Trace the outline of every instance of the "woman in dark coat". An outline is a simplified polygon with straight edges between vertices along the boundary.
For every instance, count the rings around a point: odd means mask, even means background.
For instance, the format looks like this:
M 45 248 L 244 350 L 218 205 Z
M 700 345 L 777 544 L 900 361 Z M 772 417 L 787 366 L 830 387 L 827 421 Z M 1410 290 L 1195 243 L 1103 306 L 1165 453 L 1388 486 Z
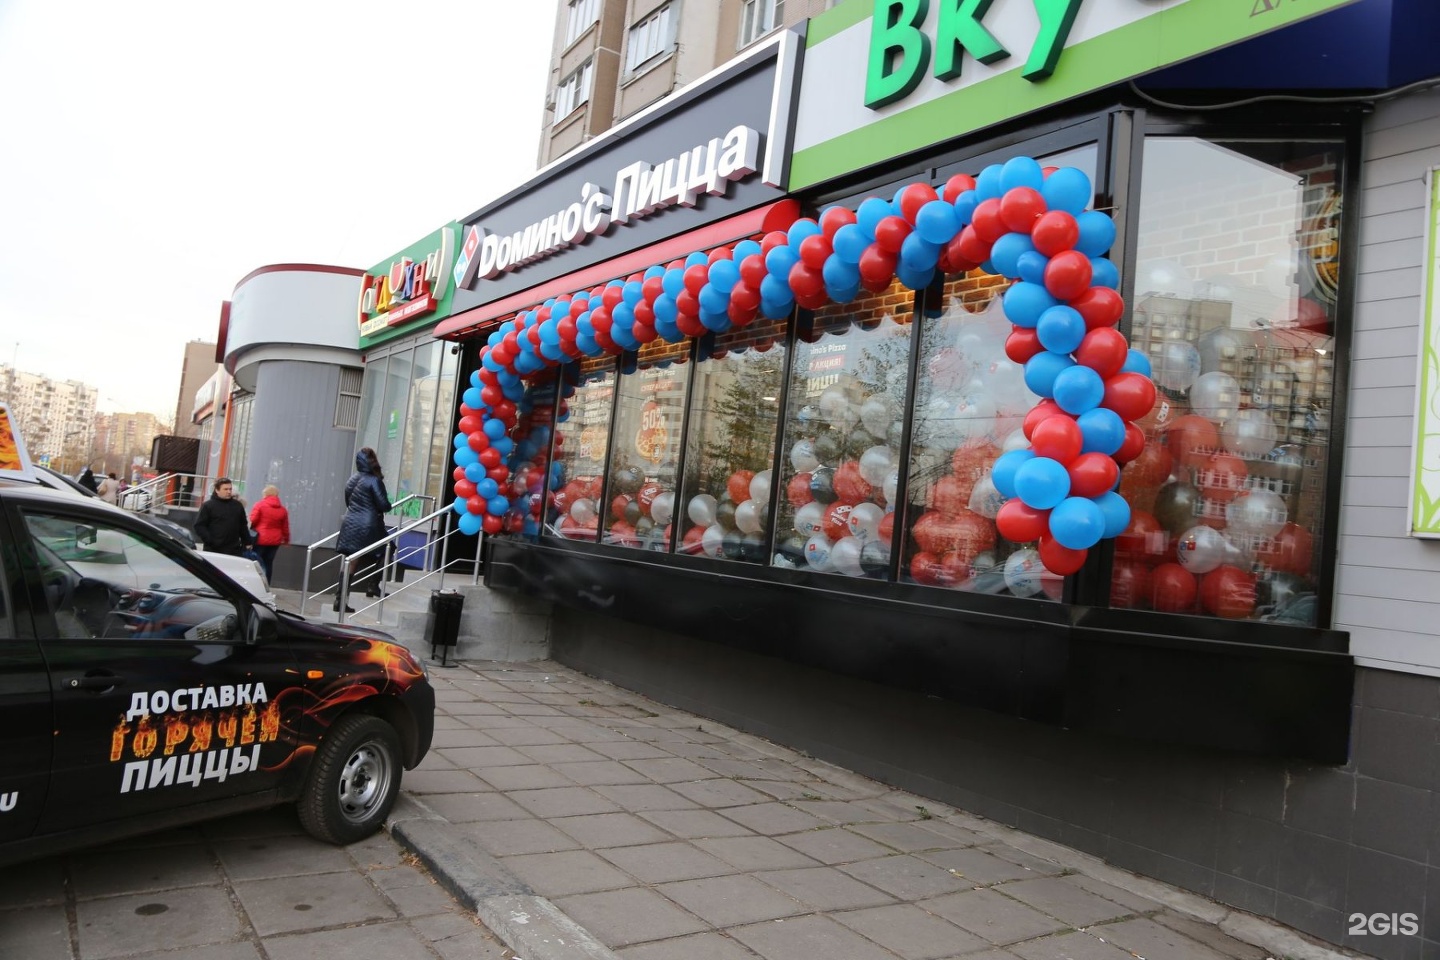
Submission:
M 392 509 L 376 453 L 372 448 L 366 447 L 357 452 L 355 460 L 356 471 L 348 480 L 345 489 L 346 512 L 337 541 L 337 550 L 348 556 L 371 545 L 388 535 L 383 519 Z M 380 596 L 378 573 L 384 555 L 382 549 L 356 559 L 351 567 L 352 578 L 358 570 L 365 570 L 366 596 Z M 338 610 L 340 599 L 337 592 L 334 609 Z
M 233 484 L 230 479 L 221 477 L 215 481 L 212 496 L 200 508 L 193 527 L 196 538 L 206 551 L 240 556 L 254 542 L 244 506 L 233 495 Z

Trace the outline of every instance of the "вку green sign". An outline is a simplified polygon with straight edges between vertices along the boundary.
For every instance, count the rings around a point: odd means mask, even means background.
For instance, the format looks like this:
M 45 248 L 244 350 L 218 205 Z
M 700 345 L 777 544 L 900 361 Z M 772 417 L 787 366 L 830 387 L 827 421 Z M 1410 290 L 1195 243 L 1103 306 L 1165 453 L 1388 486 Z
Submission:
M 961 76 L 966 55 L 982 64 L 992 64 L 1012 56 L 1010 52 L 984 24 L 994 0 L 939 0 L 938 17 L 933 25 L 934 43 L 925 29 L 930 0 L 876 0 L 872 21 L 864 103 L 873 109 L 906 97 L 916 89 L 930 64 L 936 79 L 949 80 Z M 1040 23 L 1020 75 L 1028 81 L 1038 81 L 1051 76 L 1083 0 L 1032 0 Z

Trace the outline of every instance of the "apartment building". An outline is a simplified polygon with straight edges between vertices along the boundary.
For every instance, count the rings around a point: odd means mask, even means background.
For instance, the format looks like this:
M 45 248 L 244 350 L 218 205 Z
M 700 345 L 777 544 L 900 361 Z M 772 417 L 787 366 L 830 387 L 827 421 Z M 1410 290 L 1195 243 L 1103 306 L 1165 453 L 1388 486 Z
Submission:
M 216 344 L 209 341 L 193 340 L 185 344 L 182 365 L 181 383 L 177 398 L 177 404 L 173 422 L 173 432 L 175 436 L 190 437 L 200 437 L 200 428 L 194 421 L 193 412 L 197 393 L 220 367 L 216 359 Z
M 560 0 L 553 44 L 549 87 L 538 160 L 542 167 L 729 60 L 775 30 L 800 23 L 834 5 L 834 0 L 648 0 Z
M 79 469 L 91 449 L 96 408 L 99 397 L 99 389 L 74 380 L 59 381 L 42 375 L 20 371 L 13 366 L 0 364 L 0 398 L 8 403 L 25 439 L 31 457 L 35 462 L 73 473 Z

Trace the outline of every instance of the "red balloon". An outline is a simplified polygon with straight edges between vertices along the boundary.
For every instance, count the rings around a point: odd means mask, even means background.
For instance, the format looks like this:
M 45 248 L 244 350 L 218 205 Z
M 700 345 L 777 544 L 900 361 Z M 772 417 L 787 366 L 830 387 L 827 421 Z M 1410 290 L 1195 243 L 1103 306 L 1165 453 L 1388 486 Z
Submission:
M 1079 571 L 1083 566 L 1088 555 L 1088 550 L 1083 548 L 1079 549 L 1068 548 L 1053 539 L 1048 533 L 1039 538 L 1037 549 L 1042 563 L 1047 570 L 1059 576 L 1069 576 Z
M 957 551 L 967 552 L 972 557 L 981 551 L 992 548 L 995 543 L 995 531 L 992 522 L 966 509 L 962 509 L 955 515 L 949 516 L 936 511 L 929 511 L 922 515 L 911 528 L 911 534 L 917 544 L 924 550 L 940 556 L 946 553 Z
M 973 225 L 964 227 L 958 236 L 952 243 L 959 258 L 964 261 L 973 263 L 977 265 L 989 259 L 991 248 L 993 241 L 984 239 Z
M 1168 548 L 1169 536 L 1154 515 L 1145 511 L 1132 508 L 1130 521 L 1126 528 L 1115 538 L 1115 548 L 1117 556 L 1140 560 L 1158 558 L 1164 556 Z
M 664 491 L 664 487 L 659 483 L 654 481 L 648 481 L 641 486 L 636 495 L 636 500 L 639 504 L 643 515 L 649 516 L 652 504 L 655 498 Z
M 497 484 L 503 484 L 509 480 L 510 474 L 509 468 L 502 464 L 487 470 L 486 475 L 490 479 L 495 480 Z
M 750 499 L 749 487 L 754 475 L 753 471 L 745 469 L 734 471 L 727 480 L 726 489 L 732 501 L 738 504 Z M 644 486 L 641 491 L 643 497 Z
M 583 313 L 587 311 L 590 307 L 587 300 L 574 299 L 570 303 L 568 314 L 570 318 L 577 318 Z
M 682 312 L 677 316 L 676 325 L 683 334 L 688 337 L 699 337 L 705 335 L 707 329 L 700 321 L 697 314 Z
M 1068 302 L 1070 306 L 1079 312 L 1090 329 L 1115 325 L 1123 315 L 1124 309 L 1123 301 L 1118 292 L 1108 287 L 1091 287 Z
M 1223 504 L 1233 500 L 1245 491 L 1248 471 L 1245 461 L 1229 453 L 1221 451 L 1212 455 L 1197 469 L 1196 484 L 1207 499 Z
M 1008 336 L 1005 345 L 1006 356 L 1012 361 L 1021 365 L 1045 349 L 1040 342 L 1036 329 L 1016 326 Z
M 1151 598 L 1151 569 L 1143 563 L 1131 561 L 1118 560 L 1114 563 L 1111 573 L 1111 587 L 1110 602 L 1112 607 L 1121 608 L 1142 608 L 1148 606 Z
M 893 280 L 896 266 L 896 257 L 872 245 L 863 252 L 858 263 L 858 270 L 864 283 L 871 291 L 888 287 Z
M 482 424 L 478 417 L 472 415 L 461 417 L 458 423 L 459 432 L 466 434 L 471 434 L 481 429 Z
M 602 304 L 612 309 L 623 300 L 623 287 L 618 284 L 611 286 L 606 286 L 601 295 Z
M 968 508 L 968 501 L 974 481 L 967 482 L 952 475 L 946 475 L 936 481 L 932 490 L 928 505 L 944 515 L 956 516 Z
M 740 261 L 740 272 L 743 282 L 754 289 L 758 290 L 768 272 L 763 256 L 759 254 L 751 254 Z
M 1197 414 L 1187 414 L 1172 421 L 1165 435 L 1165 441 L 1172 458 L 1187 466 L 1197 467 L 1221 448 L 1218 428 L 1211 420 Z
M 1230 619 L 1243 619 L 1253 615 L 1256 602 L 1256 579 L 1253 574 L 1231 565 L 1223 565 L 1203 575 L 1200 583 L 1199 592 L 1201 607 L 1211 614 Z
M 812 476 L 811 472 L 800 472 L 788 480 L 786 493 L 788 502 L 797 509 L 813 499 L 810 488 Z
M 1051 294 L 1060 300 L 1070 300 L 1079 296 L 1090 288 L 1093 272 L 1089 258 L 1079 251 L 1072 250 L 1062 252 L 1051 258 L 1044 271 L 1044 285 Z
M 745 306 L 736 302 L 732 299 L 726 312 L 735 327 L 742 328 L 754 321 L 758 314 L 757 306 Z M 711 354 L 712 358 L 719 358 L 725 355 L 726 351 L 720 351 Z
M 623 519 L 626 506 L 631 502 L 632 498 L 626 494 L 621 494 L 614 497 L 611 502 L 611 512 L 614 517 Z
M 808 292 L 795 294 L 795 302 L 800 308 L 812 311 L 820 310 L 830 302 L 827 292 L 823 289 Z
M 1001 218 L 1001 200 L 997 198 L 990 198 L 978 204 L 972 216 L 972 223 L 976 236 L 988 246 L 1005 234 L 1009 229 Z M 981 259 L 988 259 L 988 250 L 986 257 Z
M 1027 187 L 1013 187 L 1000 198 L 1000 219 L 1009 230 L 1026 234 L 1030 234 L 1039 218 L 1046 212 L 1047 207 L 1043 197 L 1037 190 Z
M 454 491 L 457 497 L 468 500 L 476 495 L 476 487 L 474 483 L 467 479 L 457 479 L 454 485 Z
M 857 222 L 856 212 L 842 206 L 832 206 L 823 211 L 818 221 L 822 231 L 822 235 L 829 241 L 833 242 L 834 234 L 841 226 Z
M 683 535 L 679 549 L 680 554 L 697 555 L 702 552 L 701 541 L 706 528 L 702 526 L 692 526 Z
M 656 339 L 659 335 L 653 324 L 642 324 L 638 322 L 632 327 L 632 336 L 641 343 L 649 343 Z
M 501 465 L 503 461 L 503 457 L 499 450 L 492 447 L 479 452 L 479 462 L 487 471 Z
M 698 316 L 699 310 L 699 304 L 696 295 L 687 289 L 683 289 L 676 297 L 677 307 L 678 313 L 682 316 L 689 316 L 694 317 Z
M 499 516 L 489 515 L 485 515 L 482 519 L 482 528 L 485 533 L 492 535 L 500 533 L 504 528 L 504 518 Z
M 708 265 L 697 264 L 686 269 L 683 275 L 685 289 L 691 293 L 698 296 L 700 291 L 708 281 Z
M 913 228 L 902 217 L 891 215 L 880 220 L 875 229 L 875 243 L 882 251 L 894 255 L 898 255 L 907 236 L 911 233 Z
M 912 557 L 910 565 L 910 574 L 916 582 L 925 585 L 937 585 L 941 582 L 943 575 L 943 569 L 941 559 L 936 554 L 926 551 L 919 551 Z
M 847 460 L 837 467 L 832 478 L 832 486 L 840 501 L 853 505 L 869 499 L 874 495 L 874 487 L 861 476 L 857 461 Z
M 1094 370 L 1103 379 L 1107 379 L 1119 373 L 1128 356 L 1128 344 L 1124 335 L 1112 327 L 1098 327 L 1088 331 L 1073 355 L 1077 362 Z
M 458 481 L 464 479 L 466 479 L 465 468 L 461 466 L 456 466 L 452 472 L 452 476 L 453 480 Z
M 932 187 L 923 183 L 915 183 L 906 187 L 901 191 L 900 198 L 901 215 L 911 224 L 915 223 L 919 209 L 927 203 L 938 199 L 938 195 Z
M 1305 528 L 1293 522 L 1287 522 L 1273 538 L 1260 544 L 1256 551 L 1257 560 L 1274 570 L 1308 577 L 1312 567 L 1314 542 L 1312 534 Z
M 806 265 L 817 271 L 822 269 L 826 260 L 833 251 L 830 241 L 822 235 L 814 235 L 804 239 L 800 244 L 799 253 L 800 261 Z
M 1033 451 L 1038 456 L 1053 459 L 1063 464 L 1069 464 L 1080 455 L 1083 444 L 1083 435 L 1080 427 L 1075 419 L 1067 415 L 1057 415 L 1048 417 L 1036 424 L 1030 435 Z M 1086 496 L 1093 496 L 1097 494 L 1082 494 Z
M 974 178 L 967 174 L 954 174 L 945 184 L 942 197 L 945 201 L 952 203 L 965 191 L 975 189 L 976 185 Z
M 466 507 L 469 513 L 480 515 L 486 513 L 487 509 L 487 503 L 485 499 L 478 496 L 473 495 L 466 499 Z
M 634 305 L 633 312 L 635 323 L 632 327 L 632 334 L 635 326 L 653 327 L 655 320 L 654 310 L 651 303 L 642 300 Z M 613 320 L 607 315 L 601 318 L 592 313 L 592 324 L 597 331 L 610 332 Z
M 490 447 L 490 439 L 486 434 L 480 431 L 476 431 L 467 437 L 467 445 L 474 451 L 478 453 Z
M 1113 457 L 1116 462 L 1122 465 L 1137 459 L 1145 448 L 1147 439 L 1142 429 L 1132 422 L 1125 425 L 1125 438 Z
M 973 574 L 973 563 L 976 555 L 966 550 L 947 552 L 941 559 L 941 585 L 951 587 L 960 586 L 970 579 Z
M 964 256 L 961 240 L 963 231 L 949 241 L 942 249 L 937 265 L 943 274 L 960 274 L 967 273 L 977 267 L 979 262 L 969 260 Z
M 1154 609 L 1165 612 L 1184 612 L 1193 608 L 1198 592 L 1198 586 L 1195 576 L 1178 563 L 1165 563 L 1155 568 L 1151 575 L 1151 604 Z
M 664 292 L 663 285 L 663 280 L 661 276 L 653 276 L 646 279 L 642 282 L 642 291 L 644 300 L 652 303 L 660 294 Z
M 1057 416 L 1071 417 L 1052 399 L 1047 398 L 1041 400 L 1026 414 L 1022 426 L 1023 432 L 1027 438 L 1031 438 L 1038 425 L 1048 419 Z
M 720 260 L 728 260 L 733 259 L 733 250 L 728 247 L 718 247 L 709 251 L 708 258 L 708 263 L 713 264 Z
M 1054 210 L 1045 213 L 1035 221 L 1031 234 L 1031 239 L 1036 249 L 1048 258 L 1073 248 L 1079 237 L 1079 229 L 1075 218 L 1066 211 Z
M 1154 405 L 1156 397 L 1156 389 L 1150 378 L 1138 372 L 1121 372 L 1105 381 L 1104 395 L 1100 405 L 1113 411 L 1126 421 L 1133 421 L 1147 414 Z
M 877 539 L 884 544 L 890 544 L 893 540 L 895 511 L 890 511 L 885 514 L 877 527 Z
M 777 230 L 766 233 L 761 241 L 762 255 L 767 254 L 776 247 L 788 245 L 789 240 L 787 232 Z
M 1026 543 L 1035 541 L 1048 533 L 1049 510 L 1038 510 L 1027 505 L 1018 498 L 1012 498 L 1002 505 L 995 519 L 995 525 L 1001 536 L 1014 543 Z
M 808 265 L 802 262 L 798 262 L 791 268 L 788 278 L 789 285 L 798 301 L 801 297 L 812 297 L 825 294 L 823 274 L 820 269 Z
M 834 541 L 849 535 L 848 519 L 854 504 L 837 501 L 827 506 L 822 516 L 822 530 L 829 539 Z
M 1119 476 L 1119 468 L 1112 457 L 1096 452 L 1080 454 L 1067 468 L 1071 481 L 1070 495 L 1090 498 L 1097 497 L 1114 488 Z
M 731 306 L 739 306 L 747 310 L 751 310 L 759 306 L 761 298 L 758 289 L 745 282 L 735 284 L 732 289 L 730 297 Z

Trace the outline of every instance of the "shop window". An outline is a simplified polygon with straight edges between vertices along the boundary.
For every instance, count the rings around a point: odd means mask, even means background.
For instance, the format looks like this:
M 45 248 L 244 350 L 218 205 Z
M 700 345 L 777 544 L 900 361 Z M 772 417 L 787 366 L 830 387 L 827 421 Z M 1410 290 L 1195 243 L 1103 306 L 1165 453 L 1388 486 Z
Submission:
M 783 23 L 784 0 L 744 0 L 742 7 L 739 47 L 747 46 L 779 26 Z
M 714 337 L 707 356 L 695 366 L 685 464 L 685 479 L 679 499 L 664 490 L 650 506 L 650 517 L 658 523 L 669 522 L 673 514 L 681 535 L 674 548 L 680 552 L 748 562 L 764 562 L 770 540 L 771 481 L 784 376 L 786 321 L 761 321 Z
M 553 452 L 554 476 L 561 486 L 550 496 L 546 532 L 569 539 L 596 541 L 600 520 L 600 499 L 602 494 L 616 381 L 615 361 L 612 357 L 585 360 L 564 367 L 557 409 Z
M 416 348 L 398 467 L 391 498 L 397 500 L 409 494 L 425 495 L 438 388 L 437 370 L 444 345 L 438 341 L 431 341 Z M 401 506 L 395 514 L 409 518 L 417 518 L 433 510 L 436 503 L 416 498 Z
M 674 42 L 672 26 L 671 5 L 667 3 L 645 19 L 630 28 L 627 45 L 626 73 L 634 73 L 650 60 L 669 50 Z
M 554 100 L 554 122 L 559 123 L 569 116 L 575 109 L 588 101 L 591 91 L 593 76 L 593 58 L 588 60 L 563 80 L 556 89 Z
M 1212 142 L 1195 138 L 1149 137 L 1145 143 L 1131 342 L 1151 359 L 1160 398 L 1145 425 L 1150 439 L 1141 457 L 1123 470 L 1121 491 L 1133 508 L 1132 525 L 1117 541 L 1111 605 L 1315 627 L 1334 393 L 1334 327 L 1339 296 L 1339 229 L 1342 146 L 1323 142 Z
M 429 469 L 425 490 L 432 497 L 431 505 L 439 505 L 449 478 L 447 468 L 450 464 L 453 449 L 451 443 L 452 434 L 448 428 L 449 418 L 455 410 L 455 387 L 457 379 L 458 357 L 456 347 L 446 346 L 441 355 L 441 367 L 437 385 L 436 408 L 439 421 L 431 436 L 429 458 Z
M 567 47 L 572 43 L 592 25 L 598 21 L 599 11 L 599 0 L 569 0 L 567 5 L 565 38 L 564 43 Z
M 850 304 L 831 304 L 802 322 L 801 338 L 796 342 L 787 394 L 774 565 L 857 577 L 888 578 L 897 496 L 899 454 L 902 445 L 910 360 L 910 325 L 914 295 L 897 281 L 880 294 L 864 293 Z
M 367 446 L 378 451 L 381 432 L 381 412 L 388 360 L 385 355 L 368 361 L 364 368 L 360 402 L 360 416 L 356 442 L 356 449 Z
M 656 522 L 651 514 L 656 496 L 676 488 L 688 380 L 690 341 L 671 344 L 657 338 L 639 349 L 635 369 L 619 378 L 612 446 L 609 457 L 606 491 L 607 503 L 602 506 L 606 542 L 625 547 L 664 550 L 668 545 L 667 526 Z
M 1029 446 L 1022 429 L 1025 414 L 1041 399 L 1025 386 L 1023 366 L 1008 359 L 1003 346 L 1012 328 L 1004 313 L 1000 297 L 1011 281 L 976 269 L 966 274 L 947 276 L 925 293 L 919 336 L 914 410 L 906 491 L 907 508 L 900 576 L 903 581 L 964 591 L 1050 600 L 1062 598 L 1064 580 L 1044 569 L 1034 543 L 1014 544 L 998 534 L 994 520 L 1003 501 L 991 479 L 991 467 L 1003 451 Z M 1098 153 L 1093 144 L 1038 158 L 1044 166 L 1078 168 L 1094 179 Z
M 510 474 L 507 484 L 501 492 L 511 504 L 506 516 L 506 530 L 533 540 L 538 536 L 548 492 L 561 488 L 559 472 L 551 467 L 551 441 L 562 384 L 561 371 L 557 368 L 543 371 L 525 381 L 523 394 L 517 405 L 516 423 L 510 434 L 514 447 L 505 462 Z

